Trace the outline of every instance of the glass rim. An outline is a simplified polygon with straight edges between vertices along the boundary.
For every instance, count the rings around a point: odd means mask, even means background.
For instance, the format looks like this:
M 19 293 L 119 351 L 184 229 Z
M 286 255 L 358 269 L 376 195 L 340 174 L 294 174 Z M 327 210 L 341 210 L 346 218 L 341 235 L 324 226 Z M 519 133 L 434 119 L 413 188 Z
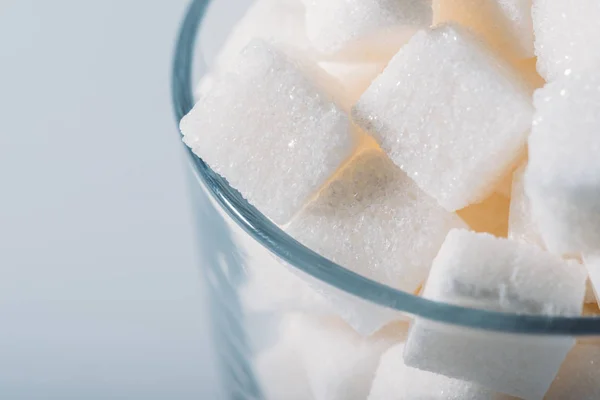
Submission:
M 226 180 L 214 172 L 182 142 L 189 162 L 194 174 L 220 206 L 244 231 L 275 255 L 306 274 L 341 290 L 381 306 L 434 321 L 451 325 L 484 330 L 509 333 L 551 335 L 580 336 L 600 334 L 600 317 L 575 317 L 517 314 L 483 310 L 434 301 L 384 285 L 353 272 L 329 260 L 301 244 L 287 234 L 246 201 Z M 191 110 L 194 104 L 192 73 L 195 47 L 198 31 L 211 0 L 192 0 L 183 19 L 177 39 L 172 65 L 171 92 L 176 123 Z

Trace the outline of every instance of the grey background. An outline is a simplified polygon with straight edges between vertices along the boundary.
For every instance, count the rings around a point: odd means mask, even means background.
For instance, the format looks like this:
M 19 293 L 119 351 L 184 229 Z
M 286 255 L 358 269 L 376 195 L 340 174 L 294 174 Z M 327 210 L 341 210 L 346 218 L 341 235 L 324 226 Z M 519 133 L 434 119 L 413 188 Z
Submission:
M 218 399 L 200 275 L 202 255 L 196 253 L 195 236 L 183 159 L 171 112 L 169 78 L 173 43 L 187 0 L 144 1 L 140 0 L 0 0 L 0 399 Z M 214 54 L 227 27 L 217 18 L 211 19 L 216 39 L 204 38 L 207 54 Z M 218 7 L 224 14 L 239 14 L 242 1 L 227 0 Z

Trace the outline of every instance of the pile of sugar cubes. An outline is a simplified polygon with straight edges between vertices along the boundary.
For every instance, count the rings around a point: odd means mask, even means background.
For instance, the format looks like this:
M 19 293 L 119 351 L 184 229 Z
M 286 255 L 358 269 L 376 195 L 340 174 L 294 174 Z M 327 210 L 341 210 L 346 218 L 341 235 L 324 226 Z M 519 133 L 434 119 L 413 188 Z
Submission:
M 185 143 L 265 216 L 305 246 L 352 271 L 386 285 L 439 302 L 505 313 L 570 317 L 598 313 L 596 298 L 600 285 L 600 0 L 256 0 L 231 34 L 209 72 L 198 85 L 196 107 L 180 121 Z M 266 397 L 271 400 L 540 399 L 600 399 L 600 341 L 558 336 L 533 336 L 481 331 L 443 324 L 384 308 L 329 286 L 278 259 L 254 243 L 255 255 L 249 258 L 248 275 L 240 294 L 246 313 L 277 315 L 277 340 L 256 351 L 255 367 Z

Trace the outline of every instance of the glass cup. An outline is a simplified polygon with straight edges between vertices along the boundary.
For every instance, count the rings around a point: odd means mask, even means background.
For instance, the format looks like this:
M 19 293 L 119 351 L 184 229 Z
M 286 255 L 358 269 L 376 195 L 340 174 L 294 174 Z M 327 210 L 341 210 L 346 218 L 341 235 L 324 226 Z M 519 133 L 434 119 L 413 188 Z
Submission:
M 228 399 L 264 399 L 268 379 L 255 372 L 255 355 L 261 349 L 267 347 L 277 340 L 277 324 L 280 316 L 248 311 L 245 306 L 243 290 L 253 264 L 270 264 L 276 269 L 291 268 L 294 274 L 299 274 L 380 307 L 396 310 L 407 318 L 420 323 L 421 328 L 433 332 L 442 332 L 447 338 L 476 343 L 484 337 L 482 352 L 487 348 L 485 343 L 511 343 L 517 358 L 518 350 L 537 346 L 562 347 L 574 343 L 600 344 L 594 336 L 600 336 L 600 318 L 592 316 L 572 317 L 510 314 L 465 307 L 433 301 L 395 289 L 357 274 L 319 255 L 290 237 L 242 198 L 240 194 L 185 146 L 191 171 L 194 177 L 192 188 L 200 236 L 199 244 L 203 260 L 202 269 L 210 299 L 212 326 L 224 393 Z M 176 121 L 180 120 L 194 106 L 194 86 L 207 69 L 200 43 L 222 43 L 227 33 L 243 13 L 243 7 L 233 0 L 193 0 L 190 5 L 181 26 L 173 60 L 172 93 Z M 210 21 L 211 15 L 206 13 L 210 2 L 224 10 L 233 6 L 230 20 L 225 27 L 221 21 Z M 199 29 L 208 24 L 219 27 L 219 33 Z

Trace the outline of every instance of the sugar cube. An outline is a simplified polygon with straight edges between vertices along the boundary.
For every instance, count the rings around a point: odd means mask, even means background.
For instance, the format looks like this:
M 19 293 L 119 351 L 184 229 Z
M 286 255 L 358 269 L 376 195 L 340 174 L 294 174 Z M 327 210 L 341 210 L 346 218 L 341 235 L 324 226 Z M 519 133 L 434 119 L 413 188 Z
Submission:
M 309 204 L 284 228 L 291 236 L 318 253 L 359 274 L 404 291 L 415 292 L 426 278 L 430 265 L 450 228 L 466 226 L 456 215 L 443 209 L 431 198 L 424 193 L 396 166 L 379 149 L 367 149 L 356 156 L 334 177 L 313 201 Z M 344 299 L 339 302 L 338 293 L 328 292 L 324 289 L 324 293 L 351 325 L 361 332 L 369 333 L 388 321 L 375 321 L 372 316 L 382 313 L 387 317 L 391 311 L 366 302 L 365 312 L 357 313 L 358 308 Z M 376 325 L 367 324 L 367 318 Z
M 280 262 L 271 256 L 267 255 L 263 262 L 250 261 L 248 270 L 249 278 L 240 289 L 240 296 L 246 310 L 256 312 L 304 312 L 322 315 L 332 315 L 334 312 L 324 296 L 309 283 L 313 281 L 311 277 L 300 271 L 295 271 L 288 265 Z
M 512 397 L 494 392 L 476 384 L 413 368 L 406 365 L 403 360 L 404 343 L 399 343 L 390 348 L 382 355 L 368 399 L 369 400 L 506 400 L 514 399 Z
M 509 199 L 511 198 L 513 179 L 514 172 L 526 161 L 526 150 L 524 149 L 523 153 L 513 165 L 511 169 L 504 176 L 494 189 L 494 192 L 499 194 Z M 533 94 L 533 88 L 532 91 Z
M 526 162 L 514 172 L 512 186 L 512 195 L 511 195 L 508 232 L 508 237 L 513 240 L 521 241 L 527 243 L 533 244 L 543 248 L 543 242 L 538 229 L 532 217 L 530 203 L 524 191 L 524 175 L 526 167 Z
M 600 52 L 597 51 L 600 46 L 600 3 L 595 0 L 577 0 L 576 4 L 567 1 L 545 0 L 534 0 L 532 12 L 535 35 L 535 52 L 538 58 L 538 71 L 546 80 L 551 81 L 575 72 L 582 72 L 589 69 L 600 68 Z
M 196 101 L 200 99 L 209 92 L 213 82 L 213 77 L 209 74 L 205 74 L 200 80 L 196 86 L 194 92 L 194 94 Z
M 600 73 L 592 71 L 584 74 L 573 74 L 569 77 L 551 82 L 535 93 L 534 102 L 536 109 L 532 130 L 529 140 L 529 161 L 525 174 L 525 191 L 530 201 L 533 218 L 548 250 L 557 254 L 572 255 L 592 253 L 600 249 L 600 156 L 600 137 L 597 133 L 600 129 Z
M 494 192 L 492 195 L 480 203 L 474 204 L 456 212 L 467 224 L 473 231 L 480 232 L 487 232 L 499 237 L 506 237 L 508 232 L 508 224 L 510 201 L 508 198 Z
M 398 53 L 362 96 L 353 110 L 354 120 L 363 128 L 372 134 L 395 163 L 403 169 L 419 186 L 449 211 L 454 211 L 485 199 L 521 154 L 531 124 L 532 112 L 531 100 L 527 86 L 513 69 L 499 60 L 468 32 L 456 25 L 443 25 L 431 30 L 418 32 Z
M 427 299 L 486 310 L 522 314 L 579 316 L 582 310 L 587 274 L 579 264 L 567 262 L 534 246 L 495 237 L 486 234 L 453 229 L 449 234 L 433 264 L 423 295 Z M 562 362 L 574 343 L 574 339 L 567 337 L 539 337 L 487 332 L 445 325 L 417 318 L 411 328 L 404 353 L 404 360 L 409 366 L 477 383 L 495 391 L 529 399 L 542 399 L 556 375 Z
M 532 19 L 531 14 L 532 0 L 433 0 L 433 21 L 436 25 L 444 22 L 453 21 L 469 28 L 484 38 L 494 49 L 507 58 L 516 59 L 528 58 L 534 56 L 534 40 Z
M 327 80 L 318 75 L 323 71 L 301 63 L 262 41 L 256 40 L 246 47 L 230 70 L 216 76 L 210 90 L 180 124 L 185 143 L 215 171 L 223 176 L 252 204 L 276 223 L 286 223 L 301 206 L 340 166 L 354 151 L 357 140 L 348 116 L 325 90 L 316 83 Z
M 300 315 L 289 329 L 294 338 L 298 357 L 307 374 L 309 383 L 315 400 L 363 400 L 367 398 L 380 357 L 382 353 L 401 339 L 403 327 L 399 326 L 393 327 L 400 330 L 399 334 L 388 331 L 366 338 L 358 334 L 344 324 L 336 320 L 319 319 Z
M 322 61 L 317 64 L 325 71 L 340 83 L 348 97 L 348 105 L 353 106 L 362 94 L 369 86 L 374 79 L 383 71 L 385 64 L 380 62 L 356 62 L 352 63 L 331 61 Z
M 256 0 L 230 33 L 216 58 L 216 62 L 212 66 L 212 70 L 226 69 L 236 60 L 237 56 L 252 40 L 257 38 L 285 49 L 292 53 L 298 53 L 310 57 L 314 52 L 306 35 L 305 20 L 305 8 L 301 0 L 282 1 L 278 0 Z
M 432 17 L 431 0 L 304 0 L 306 7 L 306 27 L 307 35 L 316 49 L 321 52 L 337 58 L 366 60 L 380 60 L 387 61 L 418 29 L 431 26 Z
M 278 340 L 274 346 L 261 352 L 255 356 L 254 366 L 265 400 L 315 400 L 311 388 L 305 368 L 298 356 L 298 349 L 294 336 L 289 330 L 295 324 L 293 316 L 285 316 L 281 321 L 278 334 Z
M 544 400 L 570 400 L 596 399 L 600 398 L 600 367 L 600 346 L 596 345 L 591 345 L 577 344 L 571 351 L 561 367 L 555 380 L 552 384 Z

